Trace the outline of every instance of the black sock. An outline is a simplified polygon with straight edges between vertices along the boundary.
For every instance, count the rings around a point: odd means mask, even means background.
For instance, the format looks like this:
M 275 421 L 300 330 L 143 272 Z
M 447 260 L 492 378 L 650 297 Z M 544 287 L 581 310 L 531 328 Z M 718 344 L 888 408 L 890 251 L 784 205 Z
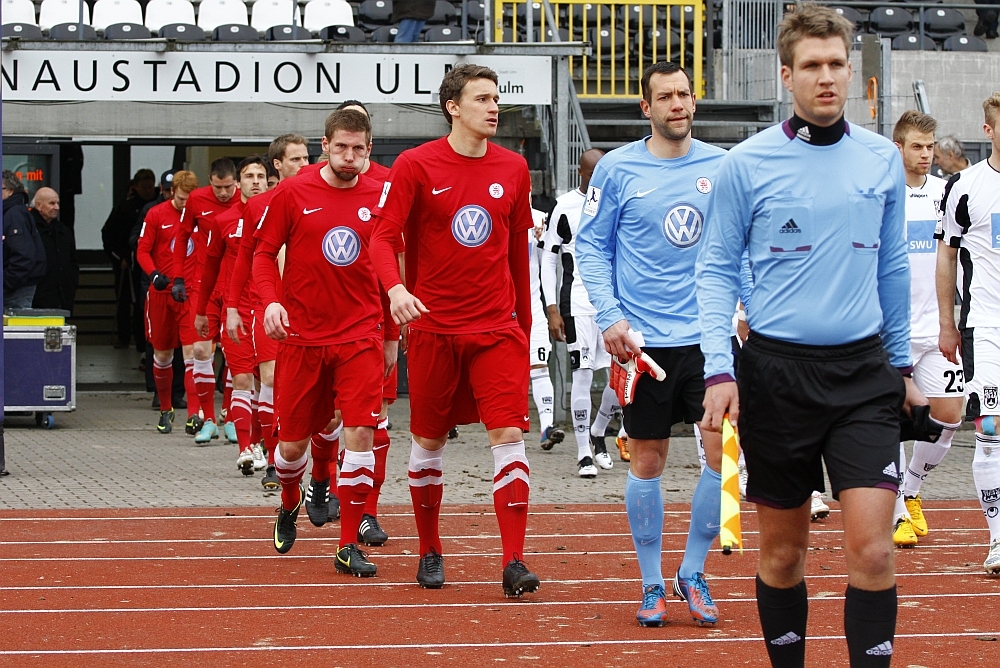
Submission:
M 773 668 L 802 668 L 804 664 L 806 628 L 808 612 L 808 605 L 806 585 L 804 580 L 792 588 L 782 589 L 771 587 L 764 583 L 758 574 L 756 581 L 756 596 L 759 615 L 767 651 Z
M 846 593 L 845 608 L 845 633 L 848 645 L 851 668 L 880 668 L 890 666 L 892 655 L 897 613 L 897 591 L 895 586 L 882 591 L 871 591 L 858 589 L 848 585 Z

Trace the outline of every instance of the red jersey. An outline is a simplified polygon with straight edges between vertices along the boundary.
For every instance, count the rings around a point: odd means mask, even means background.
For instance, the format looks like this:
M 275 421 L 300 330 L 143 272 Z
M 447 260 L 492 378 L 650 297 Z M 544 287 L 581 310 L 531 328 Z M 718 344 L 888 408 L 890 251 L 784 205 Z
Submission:
M 423 302 L 429 312 L 410 324 L 413 328 L 445 334 L 478 333 L 530 323 L 530 313 L 520 314 L 526 321 L 519 322 L 515 286 L 528 276 L 513 278 L 509 257 L 515 236 L 517 252 L 523 255 L 523 232 L 533 227 L 530 203 L 530 177 L 524 157 L 489 142 L 485 156 L 473 159 L 454 152 L 446 137 L 406 151 L 397 158 L 384 185 L 377 215 L 376 231 L 372 239 L 373 256 L 380 279 L 387 290 L 401 283 L 395 255 L 382 252 L 401 231 L 406 241 L 406 289 Z
M 285 298 L 281 301 L 288 314 L 288 344 L 318 346 L 349 342 L 382 335 L 383 312 L 377 279 L 368 254 L 368 244 L 373 226 L 372 213 L 381 192 L 379 183 L 361 176 L 353 188 L 336 188 L 329 185 L 317 170 L 296 176 L 274 195 L 263 224 L 255 234 L 259 238 L 252 268 L 263 306 L 278 301 L 276 290 L 278 272 L 273 258 L 282 244 L 286 245 L 284 272 L 281 282 Z
M 172 279 L 177 275 L 174 270 L 174 256 L 173 252 L 175 237 L 180 224 L 181 212 L 173 206 L 173 200 L 168 200 L 153 207 L 147 212 L 140 234 L 137 247 L 137 259 L 144 272 L 148 275 L 158 271 Z M 188 254 L 193 262 L 193 246 Z
M 244 222 L 244 230 L 237 255 L 234 260 L 225 297 L 225 304 L 236 304 L 241 311 L 248 312 L 257 308 L 260 304 L 260 297 L 255 282 L 250 277 L 254 252 L 257 241 L 254 235 L 269 209 L 270 204 L 281 183 L 277 187 L 251 198 L 245 205 L 243 214 Z
M 193 289 L 201 277 L 201 269 L 205 260 L 205 251 L 215 226 L 215 217 L 242 200 L 238 192 L 224 204 L 217 199 L 211 186 L 204 186 L 191 191 L 184 210 L 178 232 L 178 236 L 185 244 L 189 238 L 194 239 L 195 260 L 193 273 L 185 270 L 184 279 L 189 289 Z M 175 259 L 179 259 L 179 252 L 175 250 Z
M 245 205 L 241 201 L 236 205 L 232 206 L 215 218 L 215 227 L 212 231 L 212 242 L 207 246 L 206 253 L 207 257 L 222 258 L 221 269 L 213 292 L 220 293 L 225 299 L 233 268 L 240 246 L 245 227 L 244 218 Z

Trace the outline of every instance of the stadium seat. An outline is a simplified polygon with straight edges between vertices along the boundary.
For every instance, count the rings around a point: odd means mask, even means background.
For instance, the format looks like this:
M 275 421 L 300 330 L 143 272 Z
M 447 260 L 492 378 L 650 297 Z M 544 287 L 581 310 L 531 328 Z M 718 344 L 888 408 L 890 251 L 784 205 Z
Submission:
M 503 29 L 503 42 L 506 43 L 514 42 L 514 30 L 509 26 L 505 26 Z M 484 43 L 488 42 L 485 28 L 481 28 L 475 32 L 475 39 L 477 43 Z M 524 41 L 524 36 L 518 31 L 517 41 L 519 42 Z M 491 34 L 489 37 L 489 41 L 493 41 L 494 37 L 491 30 Z
M 965 22 L 963 14 L 955 9 L 940 7 L 938 8 L 928 8 L 923 11 L 922 16 L 925 33 L 933 38 L 943 39 L 953 35 L 959 35 L 965 33 Z
M 321 40 L 330 41 L 350 43 L 363 43 L 367 41 L 367 37 L 362 29 L 354 26 L 336 25 L 325 27 L 319 31 Z
M 150 30 L 141 24 L 129 23 L 117 23 L 106 26 L 104 30 L 104 38 L 110 40 L 123 40 L 148 39 L 152 36 Z
M 312 39 L 312 33 L 308 30 L 301 26 L 282 25 L 280 26 L 273 26 L 268 29 L 265 34 L 266 41 L 281 41 L 304 40 Z
M 49 30 L 55 25 L 70 23 L 76 24 L 80 23 L 80 3 L 76 0 L 42 0 L 39 13 L 38 26 L 44 31 Z M 91 15 L 89 6 L 85 2 L 82 6 L 83 10 L 82 24 L 91 25 Z
M 2 5 L 2 20 L 4 26 L 11 24 L 25 24 L 36 25 L 35 8 L 34 3 L 30 0 L 3 0 Z
M 160 30 L 164 26 L 171 24 L 177 24 L 196 25 L 194 8 L 190 0 L 150 0 L 145 9 L 145 26 L 155 32 Z
M 359 18 L 362 23 L 373 25 L 386 25 L 392 22 L 392 4 L 391 0 L 364 0 L 359 7 Z
M 944 40 L 943 47 L 944 52 L 945 51 L 987 52 L 988 48 L 986 42 L 982 39 L 978 37 L 965 35 L 953 35 Z
M 293 17 L 293 0 L 255 0 L 252 9 L 250 25 L 261 33 L 266 32 L 270 27 L 289 25 L 302 25 L 302 15 L 296 4 L 294 8 L 294 21 Z
M 455 6 L 445 0 L 436 0 L 434 15 L 425 22 L 429 25 L 438 25 L 450 23 L 457 14 L 459 21 L 461 16 L 460 9 L 456 10 Z
M 79 30 L 79 25 L 76 23 L 60 23 L 49 28 L 49 38 L 53 40 L 60 40 L 64 41 L 77 40 L 97 40 L 96 30 L 91 25 L 83 24 L 82 34 Z
M 355 26 L 352 6 L 345 0 L 312 0 L 306 4 L 303 26 L 312 32 L 318 32 L 328 27 L 335 26 Z
M 600 55 L 602 59 L 624 56 L 627 46 L 629 43 L 626 35 L 624 31 L 619 29 L 613 30 L 607 27 L 598 28 L 594 27 L 589 29 L 588 35 L 588 39 L 594 50 L 595 55 Z
M 205 31 L 194 24 L 172 23 L 160 27 L 159 34 L 160 38 L 171 39 L 181 41 L 202 41 L 206 39 Z
M 218 26 L 239 25 L 248 25 L 248 15 L 246 5 L 240 0 L 202 0 L 199 6 L 198 19 L 197 25 L 207 32 L 213 32 Z
M 609 26 L 611 18 L 611 10 L 609 5 L 596 5 L 588 3 L 582 5 L 576 4 L 572 6 L 572 15 L 574 30 L 581 30 L 585 16 L 588 29 L 595 26 L 598 21 L 598 14 L 600 11 L 600 23 L 602 27 Z
M 933 39 L 925 35 L 921 44 L 920 35 L 912 34 L 907 35 L 899 35 L 893 38 L 891 44 L 892 50 L 921 51 L 936 51 L 936 44 Z
M 856 31 L 860 32 L 864 29 L 865 16 L 859 11 L 852 7 L 831 7 L 834 11 L 849 21 L 853 23 Z
M 382 26 L 373 31 L 371 37 L 373 42 L 380 43 L 388 43 L 393 42 L 398 30 L 397 26 L 390 26 Z
M 467 15 L 470 26 L 474 24 L 480 24 L 485 21 L 485 4 L 486 3 L 472 0 L 467 3 Z M 459 11 L 459 21 L 461 17 L 460 10 Z
M 259 40 L 260 36 L 256 30 L 250 26 L 245 24 L 224 24 L 216 27 L 212 33 L 212 41 L 238 42 L 255 41 Z
M 655 12 L 655 7 L 652 5 L 631 5 L 631 6 L 621 6 L 621 14 L 619 20 L 624 23 L 627 19 L 629 31 L 635 31 L 639 29 L 641 18 L 642 29 L 650 28 L 653 24 L 655 19 L 659 25 L 663 25 L 663 12 Z
M 680 30 L 683 11 L 683 19 L 685 30 L 689 30 L 693 24 L 694 18 L 693 5 L 687 5 L 682 6 L 676 5 L 672 5 L 669 12 L 670 18 L 670 28 L 673 30 Z
M 681 53 L 681 37 L 679 32 L 673 30 L 667 31 L 662 28 L 653 29 L 649 28 L 645 33 L 642 47 L 643 55 L 651 58 L 655 53 L 658 59 L 667 57 L 668 45 L 671 60 L 679 62 Z M 693 56 L 693 33 L 688 32 L 685 47 L 685 55 L 688 63 Z
M 869 21 L 871 32 L 880 34 L 886 37 L 892 37 L 910 32 L 913 27 L 913 17 L 910 11 L 904 8 L 896 7 L 879 7 L 871 12 Z
M 461 32 L 461 28 L 456 26 L 432 26 L 423 34 L 423 42 L 453 42 L 462 40 Z
M 2 27 L 2 37 L 7 38 L 17 38 L 25 40 L 37 40 L 44 39 L 41 29 L 37 27 L 34 23 L 4 23 Z
M 546 25 L 544 42 L 554 42 L 554 30 Z M 558 32 L 560 41 L 566 42 L 570 40 L 568 29 L 564 28 L 559 28 Z M 533 32 L 534 36 L 534 41 L 538 42 L 542 41 L 541 34 L 541 27 L 535 27 Z
M 93 10 L 93 19 L 90 24 L 97 30 L 103 30 L 111 25 L 128 23 L 143 26 L 142 6 L 135 0 L 97 0 Z
M 532 2 L 532 18 L 534 25 L 540 25 L 541 23 L 543 11 L 541 2 Z M 526 12 L 527 3 L 516 4 L 516 13 L 518 24 L 526 21 L 527 11 Z

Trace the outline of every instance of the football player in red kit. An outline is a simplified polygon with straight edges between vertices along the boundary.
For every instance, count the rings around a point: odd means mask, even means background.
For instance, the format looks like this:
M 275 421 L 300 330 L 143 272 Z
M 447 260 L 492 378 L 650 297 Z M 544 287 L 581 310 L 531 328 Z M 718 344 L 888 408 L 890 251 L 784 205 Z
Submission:
M 377 279 L 367 251 L 372 228 L 372 211 L 382 191 L 377 182 L 360 175 L 370 140 L 370 124 L 366 116 L 352 109 L 331 113 L 324 128 L 331 158 L 323 170 L 302 174 L 278 189 L 259 230 L 252 271 L 265 308 L 266 334 L 281 341 L 276 362 L 277 412 L 279 419 L 279 440 L 275 462 L 282 488 L 281 504 L 274 528 L 274 546 L 279 553 L 286 553 L 295 542 L 297 517 L 304 495 L 300 485 L 307 463 L 306 448 L 312 435 L 325 428 L 334 412 L 334 399 L 343 417 L 346 450 L 340 477 L 341 535 L 335 565 L 338 571 L 359 576 L 373 576 L 377 569 L 354 542 L 374 476 L 373 434 L 381 406 L 383 380 L 396 363 L 398 341 L 383 341 L 382 322 L 384 315 Z M 281 246 L 285 246 L 284 272 L 280 279 L 275 261 Z M 277 291 L 279 280 L 285 288 L 280 300 Z
M 533 225 L 530 204 L 530 177 L 524 157 L 487 141 L 496 134 L 499 113 L 497 75 L 487 67 L 463 64 L 447 72 L 438 91 L 442 110 L 452 129 L 448 136 L 402 153 L 395 162 L 382 191 L 371 248 L 372 261 L 391 300 L 392 315 L 398 325 L 409 324 L 408 361 L 412 437 L 409 471 L 410 489 L 420 541 L 417 581 L 422 587 L 439 588 L 445 583 L 438 517 L 442 493 L 442 452 L 453 425 L 485 422 L 495 462 L 493 497 L 503 545 L 503 592 L 510 597 L 537 590 L 540 579 L 522 563 L 529 490 L 529 470 L 522 433 L 528 430 L 528 340 L 531 316 L 528 262 L 524 238 Z M 406 240 L 405 286 L 401 281 L 394 241 L 401 233 Z
M 174 300 L 168 288 L 183 273 L 175 271 L 175 239 L 185 204 L 191 194 L 197 187 L 197 177 L 190 171 L 180 171 L 175 174 L 171 187 L 171 198 L 149 210 L 143 223 L 137 247 L 137 261 L 151 279 L 145 306 L 146 337 L 153 348 L 153 374 L 158 394 L 161 398 L 161 411 L 157 428 L 160 433 L 171 433 L 174 415 L 171 399 L 171 387 L 173 379 L 173 350 L 182 344 L 185 360 L 192 354 L 191 348 L 197 338 L 189 314 L 188 305 Z M 182 263 L 194 261 L 193 249 L 185 245 L 186 253 L 181 255 Z M 189 407 L 196 403 L 193 396 L 188 396 Z M 192 413 L 197 416 L 197 408 Z
M 210 241 L 207 248 L 194 324 L 196 330 L 202 339 L 214 338 L 222 326 L 219 318 L 229 307 L 238 308 L 239 303 L 225 302 L 234 262 L 238 254 L 243 235 L 252 231 L 247 229 L 244 216 L 245 205 L 253 197 L 267 191 L 267 173 L 264 156 L 253 155 L 243 159 L 237 167 L 239 202 L 206 223 L 216 226 L 209 229 Z M 255 372 L 257 366 L 252 343 L 247 339 L 241 344 L 222 331 L 221 343 L 232 378 L 233 388 L 227 421 L 233 424 L 236 430 L 238 446 L 237 468 L 246 476 L 252 475 L 255 468 L 263 468 L 266 463 L 261 450 L 256 457 L 251 442 L 252 409 Z M 249 311 L 240 316 L 249 320 Z

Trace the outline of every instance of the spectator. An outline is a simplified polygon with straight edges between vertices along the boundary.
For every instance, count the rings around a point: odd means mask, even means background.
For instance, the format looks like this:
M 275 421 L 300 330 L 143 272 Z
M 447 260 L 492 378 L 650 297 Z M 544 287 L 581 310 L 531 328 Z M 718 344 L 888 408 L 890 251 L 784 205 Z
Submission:
M 60 206 L 60 195 L 52 188 L 42 187 L 35 193 L 32 211 L 35 224 L 44 245 L 47 269 L 45 276 L 38 282 L 33 301 L 33 307 L 39 309 L 61 309 L 72 312 L 76 292 L 79 282 L 79 268 L 76 257 L 74 232 L 59 220 Z
M 38 281 L 46 274 L 45 250 L 27 205 L 28 199 L 26 191 L 19 178 L 9 170 L 2 171 L 3 224 L 3 309 L 30 309 Z
M 950 135 L 939 138 L 934 149 L 934 158 L 944 178 L 968 168 L 971 164 L 966 157 L 962 146 L 958 139 L 953 135 Z
M 394 39 L 394 43 L 411 43 L 420 41 L 422 30 L 427 19 L 434 15 L 436 0 L 394 0 L 392 15 L 393 22 L 397 23 L 398 31 Z
M 130 232 L 142 208 L 155 197 L 155 175 L 150 169 L 139 169 L 131 182 L 125 199 L 112 210 L 102 230 L 103 247 L 110 259 L 114 273 L 117 304 L 117 337 L 116 348 L 128 347 L 130 336 L 134 335 L 137 350 L 141 353 L 146 349 L 143 328 L 143 315 L 137 304 L 138 283 L 133 273 L 134 257 L 129 247 Z
M 977 9 L 978 21 L 973 32 L 975 36 L 984 36 L 988 39 L 994 39 L 998 37 L 998 25 L 1000 25 L 1000 10 L 994 7 L 982 9 Z M 976 4 L 996 4 L 997 0 L 975 0 Z

